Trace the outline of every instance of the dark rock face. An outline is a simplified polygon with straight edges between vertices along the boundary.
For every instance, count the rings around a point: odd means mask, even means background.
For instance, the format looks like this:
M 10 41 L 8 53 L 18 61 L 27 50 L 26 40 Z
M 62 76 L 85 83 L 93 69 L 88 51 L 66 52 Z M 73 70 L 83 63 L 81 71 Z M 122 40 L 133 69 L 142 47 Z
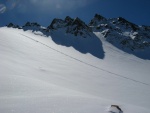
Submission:
M 107 21 L 107 19 L 102 16 L 98 14 L 95 14 L 94 18 L 93 18 L 89 24 L 89 26 L 95 26 L 99 24 L 105 22 L 103 21 Z
M 30 27 L 35 26 L 36 27 L 40 27 L 40 25 L 38 23 L 34 22 L 32 23 L 28 22 L 22 27 Z
M 118 20 L 117 24 L 120 24 L 126 26 L 126 28 L 130 28 L 129 27 L 134 31 L 135 31 L 139 30 L 138 26 L 132 23 L 121 17 L 119 17 Z
M 14 25 L 13 23 L 10 23 L 6 26 L 9 27 L 21 29 L 18 25 Z
M 64 22 L 68 24 L 65 26 L 68 26 L 72 24 L 73 20 L 71 17 L 67 16 L 64 21 L 66 21 Z
M 64 19 L 66 20 L 58 19 L 54 19 L 50 25 L 51 26 L 46 27 L 50 30 L 57 30 L 62 28 L 65 29 L 65 32 L 68 33 L 72 34 L 76 36 L 83 36 L 84 38 L 91 35 L 89 34 L 92 32 L 91 28 L 86 25 L 83 21 L 78 18 L 73 19 L 68 16 Z
M 50 25 L 49 27 L 48 25 L 48 29 L 53 29 L 58 30 L 56 29 L 61 28 L 65 26 L 65 21 L 61 19 L 57 19 L 55 18 Z
M 12 23 L 10 23 L 6 26 L 9 27 L 13 27 L 15 25 Z
M 97 18 L 99 20 L 105 20 L 107 19 L 102 16 L 98 14 L 95 14 L 94 18 Z
M 23 27 L 22 25 L 22 29 L 26 31 L 26 30 L 39 31 L 43 31 L 45 29 L 41 28 L 41 25 L 35 22 L 30 23 L 32 22 L 27 22 Z
M 71 24 L 67 27 L 66 33 L 70 33 L 76 35 L 74 36 L 78 36 L 79 35 L 84 37 L 85 39 L 87 34 L 88 35 L 90 36 L 90 32 L 92 32 L 90 28 L 81 20 L 78 18 L 77 18 L 73 20 Z

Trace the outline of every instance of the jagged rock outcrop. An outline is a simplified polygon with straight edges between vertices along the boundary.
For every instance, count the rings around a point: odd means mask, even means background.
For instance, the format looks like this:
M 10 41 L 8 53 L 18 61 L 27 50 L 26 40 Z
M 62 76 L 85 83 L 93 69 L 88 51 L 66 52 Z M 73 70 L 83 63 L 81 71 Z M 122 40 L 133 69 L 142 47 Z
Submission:
M 40 27 L 40 25 L 38 23 L 34 22 L 32 23 L 28 22 L 22 27 L 31 27 L 35 26 L 36 27 Z
M 91 28 L 87 26 L 83 21 L 78 18 L 76 18 L 70 23 L 69 24 L 67 28 L 66 33 L 70 33 L 75 35 L 76 36 L 80 35 L 81 36 L 85 37 L 86 39 L 86 35 L 90 36 L 90 33 L 93 31 L 90 29 Z
M 46 29 L 39 24 L 35 22 L 27 22 L 26 24 L 22 26 L 22 29 L 25 30 L 40 31 L 45 31 Z
M 106 22 L 108 20 L 106 18 L 98 14 L 95 14 L 94 18 L 90 21 L 89 26 L 96 26 Z
M 67 23 L 67 26 L 71 25 L 74 19 L 70 18 L 72 17 L 67 16 L 64 21 Z
M 50 26 L 47 27 L 47 28 L 52 30 L 56 30 L 60 28 L 63 28 L 66 24 L 66 22 L 64 20 L 55 18 L 54 20 L 53 18 L 53 20 L 50 25 Z
M 90 36 L 90 33 L 92 33 L 92 31 L 90 27 L 85 24 L 82 20 L 77 17 L 78 18 L 73 19 L 68 16 L 64 19 L 66 20 L 58 19 L 54 19 L 50 25 L 48 27 L 49 30 L 53 30 L 64 29 L 66 33 L 72 34 L 76 36 L 81 36 L 85 38 L 88 36 Z
M 105 18 L 101 16 L 96 14 L 89 24 L 90 27 L 92 28 L 93 32 L 100 32 L 104 37 L 109 42 L 115 46 L 124 50 L 129 50 L 133 51 L 147 49 L 145 48 L 150 48 L 150 27 L 146 26 L 139 26 L 133 23 L 132 23 L 121 17 L 116 18 L 106 19 Z
M 9 27 L 21 29 L 22 28 L 18 25 L 12 24 L 14 23 L 10 23 L 6 26 Z

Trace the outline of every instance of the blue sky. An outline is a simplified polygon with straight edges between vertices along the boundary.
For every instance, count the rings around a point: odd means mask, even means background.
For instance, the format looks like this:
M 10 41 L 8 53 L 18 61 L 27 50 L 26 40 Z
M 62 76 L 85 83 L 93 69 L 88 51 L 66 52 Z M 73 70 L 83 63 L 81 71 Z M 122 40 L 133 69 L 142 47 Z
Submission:
M 121 16 L 122 17 L 136 24 L 141 25 L 146 25 L 150 26 L 150 0 L 0 0 L 0 26 L 4 26 L 10 22 L 21 25 L 25 24 L 28 21 L 33 22 L 37 22 L 44 26 L 48 26 L 54 18 L 59 18 L 63 19 L 68 15 L 73 18 L 78 17 L 85 21 L 87 23 L 89 23 L 92 18 L 94 17 L 95 13 L 102 15 L 107 18 L 112 18 Z

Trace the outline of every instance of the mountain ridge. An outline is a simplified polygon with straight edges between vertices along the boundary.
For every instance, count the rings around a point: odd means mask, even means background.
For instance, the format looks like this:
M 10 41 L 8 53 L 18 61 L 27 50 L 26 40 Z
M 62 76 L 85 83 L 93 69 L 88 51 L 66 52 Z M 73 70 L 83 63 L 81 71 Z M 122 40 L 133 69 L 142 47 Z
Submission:
M 91 37 L 95 37 L 95 33 L 98 32 L 102 35 L 104 39 L 116 47 L 128 53 L 133 54 L 138 57 L 145 59 L 150 59 L 150 52 L 149 54 L 150 46 L 150 26 L 139 26 L 121 17 L 115 18 L 106 19 L 106 18 L 96 13 L 93 19 L 92 18 L 89 24 L 87 24 L 79 18 L 74 18 L 74 19 L 68 16 L 63 20 L 64 19 L 61 19 L 55 18 L 47 28 L 41 26 L 37 23 L 36 22 L 32 23 L 28 22 L 23 26 L 13 25 L 15 24 L 10 23 L 7 27 L 19 28 L 19 29 L 36 31 L 40 31 L 47 36 L 52 36 L 53 32 L 61 33 L 61 35 L 65 37 L 69 37 L 70 35 L 74 36 L 75 40 L 78 37 L 88 39 L 94 39 Z M 62 39 L 58 38 L 57 36 L 53 36 L 53 40 L 58 44 L 62 44 L 63 45 L 68 46 L 68 43 L 67 43 Z M 76 44 L 71 43 L 69 46 L 73 46 L 73 47 L 81 52 L 81 50 L 77 47 L 77 43 L 79 42 L 75 42 Z M 83 53 L 87 53 L 87 52 L 91 53 L 96 47 L 94 49 L 90 49 L 90 52 L 89 51 L 89 49 L 85 51 L 82 51 Z M 91 47 L 96 44 L 93 44 L 97 41 L 93 41 L 92 45 L 90 45 Z M 88 45 L 87 44 L 85 48 L 89 46 Z M 82 45 L 83 41 L 81 44 Z M 94 54 L 96 53 L 95 51 Z

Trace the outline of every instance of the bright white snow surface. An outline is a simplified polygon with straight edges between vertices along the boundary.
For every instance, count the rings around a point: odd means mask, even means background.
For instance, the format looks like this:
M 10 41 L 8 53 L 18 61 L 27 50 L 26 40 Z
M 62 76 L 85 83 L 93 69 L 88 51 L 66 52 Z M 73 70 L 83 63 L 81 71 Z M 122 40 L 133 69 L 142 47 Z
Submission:
M 26 31 L 4 27 L 0 29 L 0 113 L 109 113 L 108 107 L 113 104 L 120 106 L 124 113 L 150 113 L 150 61 L 141 59 L 123 52 L 114 47 L 101 38 L 101 34 L 95 33 L 102 41 L 104 52 L 105 50 L 105 55 L 104 59 L 99 59 L 95 57 L 90 54 L 84 54 L 80 53 L 71 47 L 67 47 L 55 44 L 50 37 L 46 37 L 35 34 L 31 33 L 31 31 Z

